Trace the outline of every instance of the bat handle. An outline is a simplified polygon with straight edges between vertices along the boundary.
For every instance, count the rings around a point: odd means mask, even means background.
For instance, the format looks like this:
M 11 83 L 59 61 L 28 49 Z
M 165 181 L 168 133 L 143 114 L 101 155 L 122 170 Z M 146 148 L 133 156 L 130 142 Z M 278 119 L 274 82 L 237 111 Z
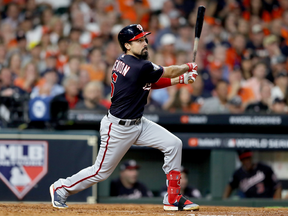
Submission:
M 193 54 L 193 58 L 192 62 L 195 62 L 196 60 L 196 56 L 198 47 L 199 39 L 197 36 L 194 40 Z

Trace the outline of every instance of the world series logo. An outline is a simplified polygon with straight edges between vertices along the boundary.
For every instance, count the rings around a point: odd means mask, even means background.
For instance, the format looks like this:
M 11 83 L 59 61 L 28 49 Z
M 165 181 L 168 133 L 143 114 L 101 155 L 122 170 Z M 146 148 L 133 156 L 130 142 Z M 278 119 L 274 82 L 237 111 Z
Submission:
M 11 140 L 3 141 L 3 139 L 0 143 L 0 178 L 9 188 L 17 197 L 20 201 L 44 176 L 45 176 L 47 172 L 48 162 L 48 143 L 45 141 L 23 141 Z

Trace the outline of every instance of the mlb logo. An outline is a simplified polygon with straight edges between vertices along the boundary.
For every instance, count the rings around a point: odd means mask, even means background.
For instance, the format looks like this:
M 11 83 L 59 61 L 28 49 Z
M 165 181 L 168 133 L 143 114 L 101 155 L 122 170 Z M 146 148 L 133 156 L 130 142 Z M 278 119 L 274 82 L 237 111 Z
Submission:
M 9 140 L 5 141 L 1 140 L 0 143 L 0 178 L 20 200 L 45 176 L 47 172 L 48 162 L 48 143 L 45 141 L 25 141 Z
M 227 146 L 231 148 L 235 148 L 236 146 L 236 139 L 229 139 L 227 145 Z

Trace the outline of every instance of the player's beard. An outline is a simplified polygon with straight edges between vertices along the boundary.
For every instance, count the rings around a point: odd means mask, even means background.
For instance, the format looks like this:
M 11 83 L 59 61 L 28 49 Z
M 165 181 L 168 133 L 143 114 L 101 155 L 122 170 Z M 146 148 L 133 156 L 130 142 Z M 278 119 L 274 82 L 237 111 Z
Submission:
M 148 49 L 149 48 L 143 48 L 140 55 L 139 54 L 135 54 L 136 57 L 140 59 L 147 60 L 149 58 Z

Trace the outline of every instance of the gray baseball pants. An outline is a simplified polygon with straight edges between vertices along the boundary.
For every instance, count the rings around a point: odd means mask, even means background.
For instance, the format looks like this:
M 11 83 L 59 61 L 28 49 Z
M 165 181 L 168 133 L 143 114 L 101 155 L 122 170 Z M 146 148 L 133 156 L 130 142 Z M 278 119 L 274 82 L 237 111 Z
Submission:
M 158 149 L 164 153 L 164 164 L 162 168 L 167 175 L 171 170 L 180 171 L 182 152 L 182 141 L 163 127 L 143 117 L 141 119 L 141 124 L 128 126 L 131 121 L 124 119 L 126 122 L 125 126 L 119 124 L 120 119 L 110 114 L 103 116 L 100 127 L 101 143 L 95 164 L 80 171 L 72 176 L 65 179 L 60 178 L 59 180 L 54 183 L 54 188 L 63 198 L 67 198 L 68 196 L 79 192 L 91 186 L 108 178 L 117 166 L 121 159 L 132 145 L 151 147 Z

